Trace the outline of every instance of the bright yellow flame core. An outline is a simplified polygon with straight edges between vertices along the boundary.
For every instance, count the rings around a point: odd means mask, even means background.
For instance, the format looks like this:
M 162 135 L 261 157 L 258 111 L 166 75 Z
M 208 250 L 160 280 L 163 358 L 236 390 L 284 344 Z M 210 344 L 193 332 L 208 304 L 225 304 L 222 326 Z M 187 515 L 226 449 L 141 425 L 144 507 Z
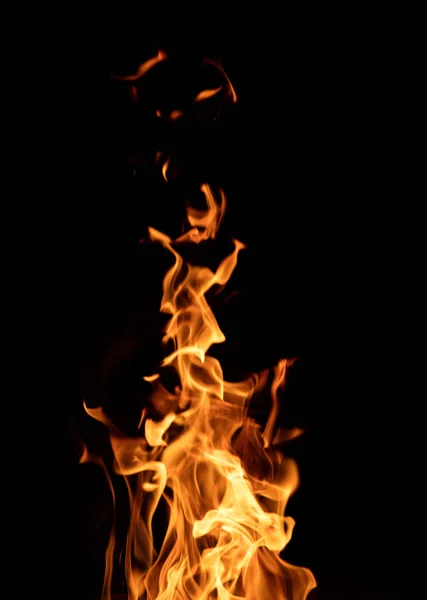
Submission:
M 180 379 L 180 386 L 173 395 L 163 387 L 159 377 L 145 377 L 153 385 L 152 404 L 162 418 L 156 421 L 143 415 L 145 436 L 140 438 L 126 438 L 114 425 L 100 408 L 85 410 L 108 427 L 115 458 L 115 471 L 126 477 L 131 503 L 131 518 L 126 551 L 126 570 L 130 600 L 186 600 L 273 600 L 304 599 L 316 584 L 310 570 L 285 563 L 279 555 L 291 537 L 295 520 L 284 515 L 288 499 L 298 485 L 298 471 L 294 461 L 286 458 L 274 447 L 273 437 L 278 410 L 277 390 L 284 383 L 287 361 L 283 359 L 275 369 L 272 384 L 272 408 L 265 430 L 246 414 L 251 395 L 269 382 L 268 372 L 264 372 L 239 383 L 224 382 L 220 363 L 207 353 L 212 344 L 223 342 L 225 338 L 205 297 L 207 291 L 215 284 L 225 285 L 237 264 L 238 253 L 245 246 L 234 240 L 234 251 L 223 260 L 216 271 L 185 262 L 175 247 L 181 242 L 198 242 L 215 237 L 225 206 L 223 193 L 218 204 L 210 187 L 204 184 L 207 209 L 203 211 L 188 210 L 188 220 L 192 229 L 174 242 L 163 233 L 150 228 L 150 238 L 163 244 L 175 257 L 175 262 L 164 278 L 161 310 L 171 315 L 165 334 L 165 341 L 173 340 L 176 349 L 162 363 L 175 367 Z M 152 519 L 162 497 L 168 514 L 168 528 L 158 555 L 153 544 Z M 109 543 L 104 591 L 108 595 L 110 587 L 112 547 Z

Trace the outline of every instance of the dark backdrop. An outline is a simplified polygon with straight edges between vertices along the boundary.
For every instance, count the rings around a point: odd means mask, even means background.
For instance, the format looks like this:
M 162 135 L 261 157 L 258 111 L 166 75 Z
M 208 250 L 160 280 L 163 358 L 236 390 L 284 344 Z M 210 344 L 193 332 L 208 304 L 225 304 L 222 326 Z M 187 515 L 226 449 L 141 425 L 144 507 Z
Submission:
M 158 249 L 137 244 L 150 224 L 173 235 L 180 230 L 186 194 L 193 193 L 192 180 L 200 178 L 222 185 L 228 196 L 227 215 L 219 242 L 225 248 L 230 235 L 249 245 L 229 288 L 240 292 L 216 311 L 228 341 L 217 351 L 230 377 L 269 366 L 284 355 L 301 357 L 288 389 L 286 424 L 306 427 L 304 437 L 289 450 L 298 459 L 303 483 L 288 508 L 298 523 L 286 558 L 312 569 L 319 583 L 318 598 L 421 598 L 418 543 L 419 516 L 415 484 L 421 476 L 422 451 L 417 431 L 408 349 L 400 344 L 393 322 L 397 293 L 405 283 L 395 235 L 388 225 L 391 208 L 384 192 L 382 148 L 391 132 L 385 125 L 384 79 L 389 67 L 387 50 L 377 46 L 375 32 L 361 33 L 347 16 L 337 23 L 325 15 L 272 24 L 276 19 L 231 22 L 217 16 L 208 32 L 204 22 L 193 28 L 190 19 L 169 28 L 147 15 L 105 25 L 68 27 L 65 44 L 60 29 L 46 49 L 50 74 L 43 73 L 48 91 L 43 110 L 48 117 L 50 137 L 41 159 L 45 194 L 40 203 L 46 271 L 47 358 L 55 377 L 55 409 L 52 418 L 59 426 L 66 451 L 56 452 L 56 468 L 65 489 L 55 501 L 54 530 L 63 506 L 67 515 L 49 552 L 60 559 L 61 568 L 42 571 L 45 589 L 51 589 L 53 579 L 67 582 L 62 597 L 95 598 L 102 581 L 104 539 L 110 516 L 107 489 L 96 467 L 78 466 L 80 436 L 102 450 L 106 444 L 97 427 L 88 423 L 82 409 L 83 395 L 94 406 L 102 402 L 131 414 L 142 398 L 140 376 L 159 359 L 157 308 L 167 259 Z M 127 85 L 111 78 L 110 73 L 130 73 L 160 47 L 176 62 L 154 85 L 166 110 L 186 103 L 185 86 L 200 77 L 199 62 L 205 56 L 221 62 L 237 91 L 239 104 L 223 106 L 218 119 L 162 125 L 151 110 L 158 98 L 147 93 L 149 109 L 134 109 Z M 166 184 L 152 159 L 158 149 L 176 153 L 184 175 Z

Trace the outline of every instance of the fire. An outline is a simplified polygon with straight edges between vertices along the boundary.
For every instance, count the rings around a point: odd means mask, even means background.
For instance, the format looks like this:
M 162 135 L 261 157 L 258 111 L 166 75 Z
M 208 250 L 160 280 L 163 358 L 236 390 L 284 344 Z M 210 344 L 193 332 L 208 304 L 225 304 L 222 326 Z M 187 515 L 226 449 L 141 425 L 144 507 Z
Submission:
M 228 86 L 232 100 L 233 103 L 236 103 L 238 99 L 237 95 L 231 82 L 228 76 L 222 66 L 215 62 L 209 59 L 205 59 L 205 64 L 208 64 L 213 66 L 217 68 L 224 77 L 228 85 Z
M 143 76 L 160 62 L 164 61 L 168 58 L 167 54 L 161 50 L 159 50 L 157 56 L 153 57 L 142 63 L 134 74 L 126 76 L 118 76 L 112 73 L 112 77 L 116 79 L 120 79 L 126 81 L 134 81 L 139 79 Z
M 222 90 L 222 86 L 219 87 L 214 89 L 208 89 L 204 90 L 197 95 L 194 101 L 197 102 L 202 101 L 204 100 L 212 97 Z
M 161 311 L 170 315 L 164 334 L 165 347 L 174 349 L 164 358 L 158 372 L 143 378 L 152 384 L 151 404 L 143 410 L 136 430 L 144 432 L 135 437 L 125 436 L 101 409 L 84 406 L 87 413 L 107 427 L 114 456 L 114 471 L 125 478 L 130 499 L 130 524 L 127 538 L 125 564 L 129 600 L 186 600 L 275 600 L 304 599 L 315 585 L 314 577 L 308 569 L 292 566 L 279 556 L 290 540 L 295 522 L 285 512 L 288 499 L 298 486 L 298 471 L 294 461 L 282 455 L 276 445 L 300 434 L 300 430 L 285 432 L 278 430 L 279 391 L 285 384 L 286 372 L 293 362 L 284 359 L 270 372 L 264 371 L 238 383 L 224 381 L 221 363 L 208 353 L 213 344 L 222 343 L 225 339 L 206 297 L 212 287 L 227 285 L 245 245 L 233 239 L 234 250 L 213 270 L 185 260 L 181 250 L 188 244 L 199 244 L 215 237 L 224 215 L 226 200 L 222 190 L 215 191 L 207 183 L 200 186 L 207 203 L 204 210 L 187 207 L 188 231 L 175 240 L 153 228 L 149 228 L 149 241 L 159 243 L 174 256 L 174 263 L 164 277 Z M 251 397 L 267 387 L 271 387 L 271 411 L 264 430 L 248 413 Z M 160 550 L 156 553 L 152 528 L 153 516 L 159 509 L 167 512 L 168 526 Z M 114 541 L 114 527 L 107 550 L 103 598 L 110 598 Z M 176 370 L 179 382 L 172 393 L 162 384 L 165 367 Z M 214 95 L 220 90 L 206 90 L 200 100 Z M 85 450 L 82 461 L 91 460 L 90 454 Z M 165 180 L 168 161 L 162 167 Z M 114 502 L 114 489 L 109 479 Z

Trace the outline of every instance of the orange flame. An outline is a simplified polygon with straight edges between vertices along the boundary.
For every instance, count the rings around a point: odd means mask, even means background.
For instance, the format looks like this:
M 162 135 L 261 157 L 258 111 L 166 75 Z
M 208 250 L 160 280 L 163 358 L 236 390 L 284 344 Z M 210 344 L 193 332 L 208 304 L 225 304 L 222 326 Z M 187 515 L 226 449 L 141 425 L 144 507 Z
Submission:
M 285 386 L 287 370 L 293 365 L 293 360 L 283 359 L 270 371 L 266 370 L 240 382 L 224 382 L 221 364 L 209 354 L 210 346 L 226 340 L 207 301 L 207 294 L 215 285 L 224 286 L 231 277 L 244 244 L 233 239 L 234 249 L 214 270 L 186 261 L 178 250 L 182 244 L 198 244 L 215 238 L 225 212 L 226 198 L 221 188 L 216 193 L 207 183 L 200 187 L 205 199 L 205 209 L 187 207 L 188 230 L 176 239 L 150 227 L 148 232 L 151 242 L 158 242 L 174 256 L 174 263 L 164 277 L 161 311 L 170 315 L 162 341 L 174 349 L 163 359 L 158 372 L 143 377 L 152 387 L 150 405 L 142 410 L 134 438 L 124 435 L 101 408 L 85 408 L 87 414 L 107 427 L 114 456 L 113 471 L 125 478 L 130 504 L 130 520 L 126 543 L 125 568 L 129 600 L 304 600 L 317 583 L 309 569 L 289 565 L 279 555 L 291 538 L 295 521 L 285 513 L 288 500 L 300 482 L 295 461 L 282 455 L 276 446 L 302 434 L 302 429 L 284 430 L 277 427 L 280 405 L 279 391 Z M 267 387 L 270 381 L 271 408 L 264 430 L 248 413 L 251 398 Z M 115 532 L 114 522 L 106 553 L 105 573 L 102 597 L 110 600 Z M 158 508 L 167 512 L 167 530 L 159 551 L 155 549 L 152 522 Z M 167 57 L 161 50 L 157 56 L 142 64 L 135 75 L 120 78 L 130 81 L 137 79 Z M 179 382 L 172 393 L 161 382 L 164 367 L 176 370 Z M 85 447 L 80 462 L 97 462 L 106 474 L 115 504 L 115 496 L 111 478 L 103 461 L 91 455 Z M 216 62 L 205 60 L 220 71 L 227 83 L 226 94 L 236 103 L 237 96 L 225 71 Z M 193 102 L 201 102 L 222 91 L 221 87 L 201 91 Z M 170 161 L 168 157 L 161 167 L 166 182 Z M 177 110 L 169 114 L 169 121 L 179 119 L 184 114 Z M 158 151 L 156 163 L 165 157 Z
M 151 58 L 141 64 L 137 70 L 135 74 L 126 76 L 120 76 L 113 74 L 110 75 L 115 79 L 126 81 L 135 81 L 143 76 L 156 65 L 160 62 L 164 61 L 168 58 L 167 54 L 161 50 L 159 50 L 157 56 Z
M 143 411 L 139 426 L 144 425 L 144 437 L 130 438 L 122 434 L 100 408 L 85 410 L 108 427 L 115 460 L 114 470 L 126 477 L 131 506 L 131 517 L 126 550 L 126 568 L 129 598 L 135 600 L 213 599 L 236 600 L 305 599 L 316 583 L 309 570 L 287 564 L 279 555 L 290 540 L 295 521 L 284 513 L 288 499 L 298 486 L 298 472 L 295 462 L 282 456 L 274 446 L 274 429 L 279 409 L 278 391 L 284 384 L 289 361 L 281 360 L 275 369 L 271 387 L 272 409 L 264 431 L 247 414 L 250 397 L 268 383 L 268 371 L 238 383 L 224 382 L 220 363 L 207 353 L 212 344 L 224 342 L 225 338 L 206 299 L 206 293 L 215 285 L 224 285 L 232 275 L 239 253 L 245 246 L 235 239 L 233 252 L 222 260 L 216 271 L 186 262 L 176 248 L 182 242 L 199 242 L 215 237 L 225 209 L 225 195 L 220 191 L 218 204 L 210 187 L 205 184 L 201 187 L 206 199 L 205 211 L 188 208 L 187 217 L 191 229 L 175 241 L 155 229 L 149 230 L 151 240 L 159 242 L 174 255 L 175 262 L 164 277 L 161 310 L 171 315 L 164 337 L 165 342 L 173 341 L 175 350 L 164 359 L 162 366 L 174 366 L 181 383 L 172 394 L 163 387 L 159 373 L 143 378 L 153 384 L 151 404 L 162 417 L 156 420 Z M 167 510 L 169 519 L 165 538 L 158 554 L 154 547 L 152 529 L 153 516 L 161 501 Z M 107 569 L 104 589 L 109 590 L 111 571 Z M 136 486 L 130 484 L 130 476 L 136 477 Z
M 114 518 L 105 554 L 105 564 L 104 579 L 102 591 L 102 598 L 110 598 L 111 594 L 111 582 L 113 571 L 113 559 L 115 544 L 115 520 Z M 79 463 L 81 464 L 90 463 L 97 464 L 102 468 L 107 480 L 111 494 L 114 508 L 115 508 L 116 500 L 114 487 L 108 470 L 104 462 L 101 458 L 90 453 L 85 445 L 83 445 L 83 451 Z M 84 408 L 89 415 L 91 413 L 84 403 Z
M 222 86 L 219 87 L 214 89 L 209 89 L 201 91 L 197 96 L 196 95 L 195 102 L 197 102 L 202 101 L 211 97 L 215 95 L 222 90 Z
M 166 182 L 168 181 L 167 176 L 167 171 L 170 163 L 170 159 L 167 159 L 163 165 L 162 168 L 162 173 L 164 178 Z
M 279 413 L 279 408 L 278 389 L 280 388 L 284 389 L 287 366 L 294 362 L 287 359 L 282 359 L 274 369 L 274 377 L 271 390 L 272 404 L 272 408 L 270 412 L 263 436 L 264 442 L 264 447 L 269 447 L 272 441 L 274 427 Z
M 236 103 L 238 99 L 237 95 L 231 82 L 228 76 L 222 66 L 215 62 L 210 59 L 205 59 L 204 62 L 213 66 L 217 68 L 226 80 L 228 85 L 229 90 L 232 98 L 233 103 Z
M 168 117 L 170 121 L 174 121 L 179 119 L 183 117 L 184 116 L 184 112 L 181 110 L 173 110 L 169 115 L 169 117 Z

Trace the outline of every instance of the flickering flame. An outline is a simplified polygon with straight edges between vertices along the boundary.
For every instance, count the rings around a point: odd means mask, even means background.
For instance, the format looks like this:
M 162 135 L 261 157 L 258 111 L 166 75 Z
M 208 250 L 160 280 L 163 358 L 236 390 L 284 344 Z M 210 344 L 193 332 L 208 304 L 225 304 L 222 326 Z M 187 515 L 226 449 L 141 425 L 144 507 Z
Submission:
M 233 102 L 236 103 L 238 98 L 233 86 L 228 76 L 222 66 L 215 62 L 210 59 L 205 59 L 205 63 L 213 66 L 217 68 L 224 77 L 226 79 L 230 92 L 232 99 Z
M 205 197 L 207 205 L 207 210 L 202 211 L 194 209 L 190 206 L 187 210 L 187 219 L 192 228 L 175 241 L 180 242 L 187 241 L 197 243 L 209 239 L 214 239 L 217 231 L 224 215 L 226 204 L 226 199 L 224 193 L 220 188 L 219 192 L 220 200 L 219 205 L 215 200 L 211 187 L 207 184 L 202 184 L 201 190 Z
M 105 572 L 102 593 L 102 598 L 110 598 L 111 594 L 111 582 L 113 570 L 113 558 L 115 543 L 115 518 L 113 521 L 105 554 Z M 112 498 L 113 506 L 115 507 L 116 500 L 114 487 L 108 470 L 104 462 L 101 458 L 90 453 L 85 445 L 83 445 L 83 451 L 80 460 L 80 464 L 89 463 L 98 464 L 102 469 L 106 477 Z M 90 415 L 90 413 L 85 404 L 85 409 Z
M 133 438 L 121 432 L 101 407 L 91 408 L 84 404 L 87 414 L 107 427 L 114 458 L 113 470 L 125 478 L 130 504 L 130 519 L 125 552 L 125 569 L 129 600 L 304 600 L 316 583 L 309 569 L 290 565 L 279 556 L 290 540 L 295 523 L 285 512 L 288 500 L 300 483 L 296 463 L 279 452 L 278 445 L 301 435 L 302 429 L 284 430 L 276 426 L 281 402 L 280 395 L 293 360 L 283 359 L 271 370 L 265 370 L 241 382 L 224 381 L 221 363 L 208 353 L 212 345 L 224 342 L 225 338 L 207 301 L 207 294 L 213 287 L 227 285 L 245 244 L 233 239 L 234 250 L 214 270 L 185 260 L 180 248 L 214 239 L 224 216 L 226 197 L 221 189 L 215 191 L 206 182 L 200 189 L 205 199 L 205 209 L 187 206 L 187 231 L 175 239 L 150 226 L 147 241 L 160 243 L 175 259 L 164 278 L 161 311 L 170 315 L 163 337 L 165 347 L 174 349 L 165 356 L 156 373 L 145 375 L 143 379 L 152 386 L 149 405 L 143 409 Z M 270 387 L 271 407 L 265 428 L 248 415 L 251 397 Z M 114 522 L 106 554 L 103 598 L 110 599 L 115 533 Z M 151 523 L 157 510 L 167 513 L 167 531 L 157 552 Z M 158 55 L 142 64 L 135 75 L 123 78 L 133 82 L 167 56 L 161 50 Z M 80 462 L 96 462 L 105 471 L 115 504 L 113 483 L 104 462 L 90 454 L 85 446 Z M 174 369 L 179 381 L 172 393 L 163 384 L 164 369 Z M 170 159 L 158 151 L 156 158 L 166 182 Z M 194 101 L 200 102 L 219 94 L 224 86 L 200 92 Z M 237 99 L 233 86 L 221 66 L 211 61 L 204 61 L 220 69 L 234 103 Z M 173 111 L 168 118 L 173 120 L 182 116 L 181 111 Z
M 215 89 L 207 89 L 202 91 L 196 96 L 195 101 L 196 102 L 202 101 L 211 97 L 217 94 L 222 88 L 222 86 L 219 87 Z
M 112 74 L 113 79 L 119 79 L 125 81 L 134 81 L 141 78 L 143 76 L 156 65 L 160 62 L 164 61 L 168 58 L 167 54 L 161 50 L 159 50 L 157 56 L 151 58 L 141 64 L 133 75 L 124 76 L 120 76 Z
M 166 182 L 168 181 L 167 176 L 167 171 L 170 163 L 170 159 L 167 159 L 163 165 L 162 169 L 162 173 L 164 178 Z
M 274 433 L 279 407 L 279 390 L 284 384 L 289 361 L 283 360 L 275 367 L 271 387 L 272 408 L 264 431 L 247 414 L 250 397 L 268 384 L 269 375 L 267 371 L 238 383 L 224 382 L 220 363 L 207 353 L 212 344 L 223 342 L 225 338 L 206 299 L 206 294 L 215 284 L 224 285 L 231 276 L 244 245 L 235 239 L 233 252 L 222 260 L 216 271 L 185 262 L 178 249 L 183 242 L 199 242 L 215 236 L 223 215 L 226 199 L 220 190 L 218 203 L 209 185 L 202 185 L 207 207 L 204 211 L 188 208 L 187 217 L 191 230 L 176 240 L 154 229 L 149 230 L 151 240 L 159 242 L 174 255 L 175 262 L 164 278 L 161 310 L 172 315 L 165 331 L 164 342 L 174 341 L 175 350 L 164 359 L 161 366 L 174 367 L 181 383 L 172 394 L 161 384 L 161 372 L 143 378 L 153 385 L 151 403 L 161 417 L 156 420 L 143 411 L 140 425 L 144 426 L 144 436 L 129 439 L 118 430 L 101 408 L 85 408 L 88 414 L 108 427 L 115 460 L 114 470 L 127 478 L 131 505 L 131 518 L 126 551 L 126 565 L 129 599 L 145 598 L 149 600 L 202 599 L 242 600 L 303 599 L 316 584 L 310 571 L 286 563 L 279 555 L 291 538 L 294 522 L 285 512 L 287 501 L 298 485 L 298 470 L 293 460 L 285 458 L 275 447 Z M 158 555 L 154 548 L 151 521 L 161 501 L 167 509 L 170 523 Z M 111 567 L 106 570 L 105 591 L 110 587 Z M 130 485 L 130 476 L 137 477 L 136 485 Z
M 264 448 L 270 446 L 276 421 L 278 416 L 279 411 L 278 388 L 284 388 L 286 371 L 288 363 L 288 359 L 283 359 L 278 364 L 274 371 L 274 377 L 271 388 L 272 406 L 263 435 L 264 443 Z

